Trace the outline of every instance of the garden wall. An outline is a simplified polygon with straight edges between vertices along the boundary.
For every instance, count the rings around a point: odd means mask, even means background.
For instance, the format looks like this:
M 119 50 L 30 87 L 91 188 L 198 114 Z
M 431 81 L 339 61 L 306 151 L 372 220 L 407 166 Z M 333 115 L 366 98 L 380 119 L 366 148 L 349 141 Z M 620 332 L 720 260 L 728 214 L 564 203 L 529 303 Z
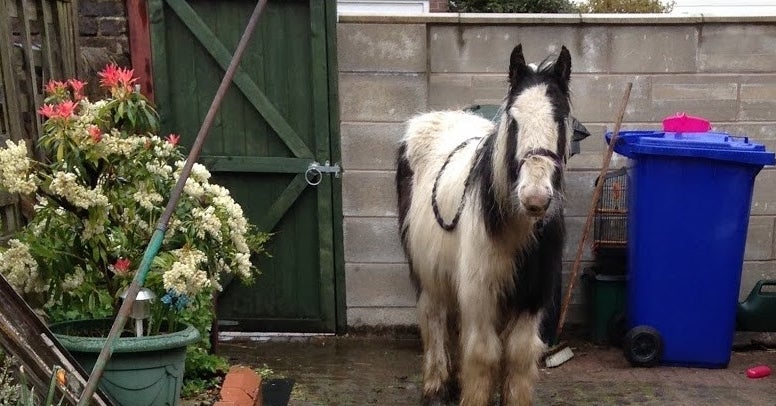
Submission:
M 522 42 L 527 60 L 537 61 L 567 45 L 573 60 L 572 86 L 574 114 L 594 134 L 582 143 L 582 153 L 570 159 L 568 182 L 568 242 L 564 255 L 565 277 L 570 269 L 602 158 L 604 128 L 611 127 L 627 81 L 634 83 L 625 119 L 625 128 L 658 128 L 664 116 L 682 111 L 710 119 L 716 129 L 746 135 L 776 151 L 776 21 L 776 17 L 747 17 L 571 15 L 515 17 L 511 16 L 438 14 L 399 17 L 340 15 L 338 30 L 339 89 L 344 176 L 343 197 L 348 318 L 349 326 L 415 324 L 415 296 L 397 234 L 394 177 L 395 148 L 403 130 L 403 122 L 415 113 L 433 109 L 459 108 L 475 104 L 499 104 L 504 95 L 508 55 L 515 43 Z M 757 279 L 776 276 L 774 233 L 776 214 L 776 170 L 767 167 L 757 179 L 746 250 L 742 293 L 748 292 Z M 570 321 L 582 321 L 580 288 L 576 289 Z M 613 162 L 616 168 L 624 164 L 622 159 Z M 592 256 L 588 250 L 584 257 L 588 262 Z

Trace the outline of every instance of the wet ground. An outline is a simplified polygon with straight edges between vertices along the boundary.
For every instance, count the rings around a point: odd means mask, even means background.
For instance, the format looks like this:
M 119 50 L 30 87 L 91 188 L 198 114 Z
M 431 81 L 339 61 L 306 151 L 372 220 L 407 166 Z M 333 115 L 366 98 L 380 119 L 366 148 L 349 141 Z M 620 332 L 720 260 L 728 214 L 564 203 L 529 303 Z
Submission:
M 219 344 L 219 352 L 228 357 L 233 364 L 239 363 L 271 371 L 270 377 L 291 379 L 294 383 L 289 405 L 418 405 L 420 397 L 421 344 L 416 338 L 334 337 L 262 337 L 257 340 L 235 339 Z M 536 389 L 536 405 L 766 405 L 776 406 L 776 376 L 750 380 L 745 375 L 746 368 L 764 363 L 776 369 L 776 352 L 751 348 L 733 352 L 729 367 L 725 369 L 700 369 L 676 367 L 634 368 L 629 365 L 619 349 L 595 346 L 582 340 L 574 340 L 572 346 L 575 356 L 560 367 L 541 370 L 541 377 Z

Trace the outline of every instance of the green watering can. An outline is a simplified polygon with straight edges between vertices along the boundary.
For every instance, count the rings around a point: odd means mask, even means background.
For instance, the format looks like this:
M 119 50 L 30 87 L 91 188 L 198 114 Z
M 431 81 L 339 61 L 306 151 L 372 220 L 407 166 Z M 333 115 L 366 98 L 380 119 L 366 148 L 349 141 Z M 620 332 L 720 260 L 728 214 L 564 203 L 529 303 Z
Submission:
M 758 281 L 745 300 L 738 304 L 737 313 L 737 331 L 766 332 L 776 332 L 776 280 L 769 279 Z

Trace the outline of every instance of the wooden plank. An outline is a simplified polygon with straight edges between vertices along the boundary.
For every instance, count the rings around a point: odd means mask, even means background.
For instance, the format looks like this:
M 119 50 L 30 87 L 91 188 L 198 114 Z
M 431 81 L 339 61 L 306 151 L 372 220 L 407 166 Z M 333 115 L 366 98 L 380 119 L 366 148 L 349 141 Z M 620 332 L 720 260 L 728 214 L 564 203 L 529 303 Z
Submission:
M 76 77 L 76 65 L 77 61 L 75 47 L 75 36 L 73 31 L 74 17 L 71 2 L 55 1 L 57 18 L 55 20 L 59 35 L 59 49 L 62 65 L 62 78 L 72 78 Z
M 245 98 L 235 86 L 231 86 L 225 95 L 219 114 L 221 122 L 220 128 L 223 134 L 219 148 L 220 154 L 232 156 L 246 155 L 246 138 L 255 134 L 246 134 L 243 130 L 243 124 L 246 120 L 244 107 L 246 107 Z M 243 33 L 249 14 L 242 11 L 243 7 L 223 7 L 216 3 L 205 2 L 206 4 L 215 6 L 211 11 L 211 15 L 208 21 L 219 41 L 230 49 L 235 49 Z M 241 65 L 245 66 L 245 61 L 241 60 Z M 204 17 L 204 13 L 198 13 Z
M 269 147 L 270 139 L 279 144 L 286 154 L 290 153 L 285 145 L 274 137 L 269 136 L 272 132 L 271 128 L 258 111 L 249 103 L 243 103 L 242 109 L 245 120 L 242 124 L 245 137 L 245 149 L 242 153 L 247 156 L 272 156 Z M 265 73 L 267 60 L 264 53 L 265 35 L 267 25 L 266 18 L 257 27 L 243 57 L 242 66 L 251 67 L 248 71 L 257 86 L 261 89 L 266 88 Z M 265 17 L 275 5 L 269 2 L 264 12 Z
M 341 155 L 341 147 L 339 109 L 337 52 L 337 21 L 336 0 L 326 0 L 326 48 L 328 96 L 329 131 L 330 151 L 332 162 L 342 162 Z M 336 306 L 336 332 L 343 334 L 347 332 L 345 263 L 344 256 L 343 217 L 342 190 L 342 178 L 333 178 L 332 183 L 332 231 L 334 246 L 335 300 Z
M 278 222 L 293 204 L 304 190 L 308 187 L 304 174 L 298 174 L 291 182 L 275 201 L 267 211 L 264 217 L 257 222 L 257 227 L 261 230 L 268 232 L 272 231 Z
M 80 365 L 58 341 L 53 334 L 15 291 L 4 277 L 0 276 L 0 342 L 3 348 L 15 356 L 24 366 L 31 383 L 36 387 L 39 394 L 47 393 L 54 366 L 59 364 L 68 374 L 69 383 L 64 392 L 58 391 L 69 404 L 75 405 L 89 376 Z M 92 398 L 93 402 L 100 405 L 111 405 L 115 404 L 99 389 Z M 70 386 L 76 385 L 77 392 Z
M 14 204 L 19 201 L 18 194 L 12 194 L 5 191 L 0 190 L 0 207 L 1 207 Z
M 54 20 L 51 9 L 52 2 L 44 0 L 40 2 L 42 19 L 41 26 L 42 39 L 41 50 L 44 62 L 43 67 L 44 74 L 43 81 L 44 83 L 53 78 L 57 78 L 61 79 L 63 76 L 60 63 L 56 57 L 56 53 L 59 47 L 56 34 L 53 29 L 54 25 Z M 48 77 L 44 76 L 47 71 Z
M 312 160 L 303 158 L 263 157 L 239 156 L 201 156 L 199 162 L 206 166 L 212 172 L 249 172 L 272 173 L 304 173 L 312 162 Z
M 310 0 L 311 48 L 313 114 L 316 139 L 316 157 L 322 162 L 330 159 L 328 80 L 327 47 L 325 4 L 319 0 Z M 320 303 L 323 320 L 330 323 L 330 329 L 334 330 L 336 326 L 334 248 L 332 229 L 333 224 L 332 189 L 333 174 L 324 175 L 323 181 L 317 186 L 318 200 L 319 264 L 320 270 Z
M 31 122 L 33 127 L 31 133 L 27 135 L 30 136 L 33 144 L 37 145 L 37 139 L 42 135 L 41 131 L 42 125 L 40 115 L 36 113 L 37 108 L 42 105 L 39 89 L 43 88 L 39 86 L 35 70 L 32 44 L 31 37 L 31 26 L 30 22 L 32 19 L 31 12 L 30 8 L 26 6 L 29 0 L 17 0 L 18 7 L 22 12 L 21 20 L 22 24 L 22 29 L 21 36 L 24 53 L 25 70 L 28 87 L 27 91 L 32 99 L 32 105 L 30 111 Z
M 83 75 L 86 73 L 82 71 L 80 62 L 81 54 L 80 50 L 81 48 L 80 32 L 79 7 L 79 0 L 66 0 L 66 2 L 70 3 L 69 12 L 71 25 L 70 30 L 72 36 L 73 76 L 74 77 L 85 79 Z
M 70 0 L 66 1 L 57 1 L 57 7 L 59 14 L 59 23 L 60 37 L 63 41 L 59 44 L 62 54 L 62 63 L 64 66 L 65 79 L 78 77 L 78 60 L 80 51 L 78 47 L 78 5 L 76 0 Z
M 171 105 L 171 100 L 170 89 L 168 84 L 170 80 L 167 61 L 165 15 L 163 0 L 148 0 L 149 28 L 152 40 L 151 45 L 151 51 L 154 69 L 153 81 L 155 102 L 157 106 L 160 117 L 160 124 L 161 128 L 169 128 L 170 119 L 170 115 L 168 111 Z
M 11 43 L 13 43 L 12 39 L 11 24 L 9 13 L 9 2 L 4 1 L 0 3 L 0 46 L 0 64 L 4 89 L 5 101 L 4 99 L 5 109 L 7 112 L 6 123 L 10 139 L 17 140 L 24 138 L 23 128 L 21 122 L 21 112 L 17 97 L 18 93 Z
M 302 158 L 314 156 L 310 150 L 286 121 L 269 100 L 244 71 L 240 68 L 236 72 L 233 81 L 255 108 L 260 111 L 265 119 L 273 128 L 290 149 L 298 157 Z M 231 59 L 231 54 L 223 45 L 196 13 L 184 0 L 167 0 L 170 7 L 198 39 L 222 68 L 226 69 Z
M 190 103 L 181 103 L 179 99 L 174 102 L 175 117 L 179 124 L 187 124 L 188 132 L 197 133 L 199 128 L 199 124 L 205 117 L 219 86 L 224 71 L 217 65 L 202 47 L 196 37 L 190 33 L 185 23 L 179 19 L 174 12 L 169 12 L 168 17 L 168 40 L 170 44 L 176 44 L 176 49 L 171 49 L 169 55 L 173 55 L 172 60 L 178 61 L 175 67 L 171 67 L 171 75 L 174 71 L 176 76 L 188 77 L 190 71 L 194 76 L 187 81 L 176 84 L 174 94 L 178 96 L 185 95 L 185 100 L 190 100 Z M 225 155 L 223 151 L 224 139 L 223 118 L 224 104 L 216 113 L 213 124 L 210 129 L 208 138 L 202 149 L 202 155 Z M 211 18 L 219 5 L 210 1 L 197 2 L 200 12 Z M 192 120 L 187 120 L 186 117 L 192 117 Z M 231 87 L 226 94 L 232 92 Z
M 150 101 L 154 102 L 153 70 L 152 63 L 151 36 L 149 21 L 149 12 L 146 0 L 126 0 L 128 27 L 128 36 L 129 40 L 131 64 L 143 92 Z
M 309 137 L 312 127 L 304 125 L 304 121 L 297 121 L 297 116 L 292 114 L 296 107 L 290 100 L 289 89 L 300 87 L 288 82 L 292 70 L 287 67 L 294 66 L 293 72 L 304 75 L 305 66 L 292 64 L 291 57 L 296 54 L 305 53 L 303 48 L 289 44 L 288 29 L 292 26 L 307 26 L 296 19 L 289 19 L 289 8 L 295 8 L 298 2 L 287 2 L 283 4 L 271 4 L 265 12 L 261 41 L 264 59 L 260 62 L 262 67 L 263 83 L 262 91 L 289 124 L 293 123 L 295 129 L 304 143 L 309 146 L 314 145 Z M 269 155 L 286 155 L 289 150 L 285 143 L 278 137 L 273 135 L 273 130 L 270 125 L 265 137 Z M 283 37 L 283 41 L 277 40 Z M 310 80 L 308 74 L 306 80 Z M 295 43 L 299 42 L 298 38 Z

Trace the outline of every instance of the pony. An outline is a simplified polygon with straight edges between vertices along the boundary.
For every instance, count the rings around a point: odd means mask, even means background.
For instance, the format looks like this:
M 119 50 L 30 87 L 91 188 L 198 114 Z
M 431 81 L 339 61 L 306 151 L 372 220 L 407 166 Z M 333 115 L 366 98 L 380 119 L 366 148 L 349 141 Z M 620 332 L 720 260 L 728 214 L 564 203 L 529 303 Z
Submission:
M 418 321 L 423 345 L 423 405 L 440 405 L 460 399 L 461 406 L 489 405 L 498 387 L 504 405 L 531 405 L 539 360 L 547 346 L 539 335 L 542 318 L 559 284 L 565 229 L 563 214 L 563 179 L 571 135 L 569 86 L 572 60 L 564 45 L 555 61 L 548 58 L 537 66 L 526 64 L 520 43 L 511 51 L 508 76 L 508 89 L 497 124 L 466 111 L 437 111 L 411 117 L 398 149 L 396 181 L 400 236 L 417 292 Z

